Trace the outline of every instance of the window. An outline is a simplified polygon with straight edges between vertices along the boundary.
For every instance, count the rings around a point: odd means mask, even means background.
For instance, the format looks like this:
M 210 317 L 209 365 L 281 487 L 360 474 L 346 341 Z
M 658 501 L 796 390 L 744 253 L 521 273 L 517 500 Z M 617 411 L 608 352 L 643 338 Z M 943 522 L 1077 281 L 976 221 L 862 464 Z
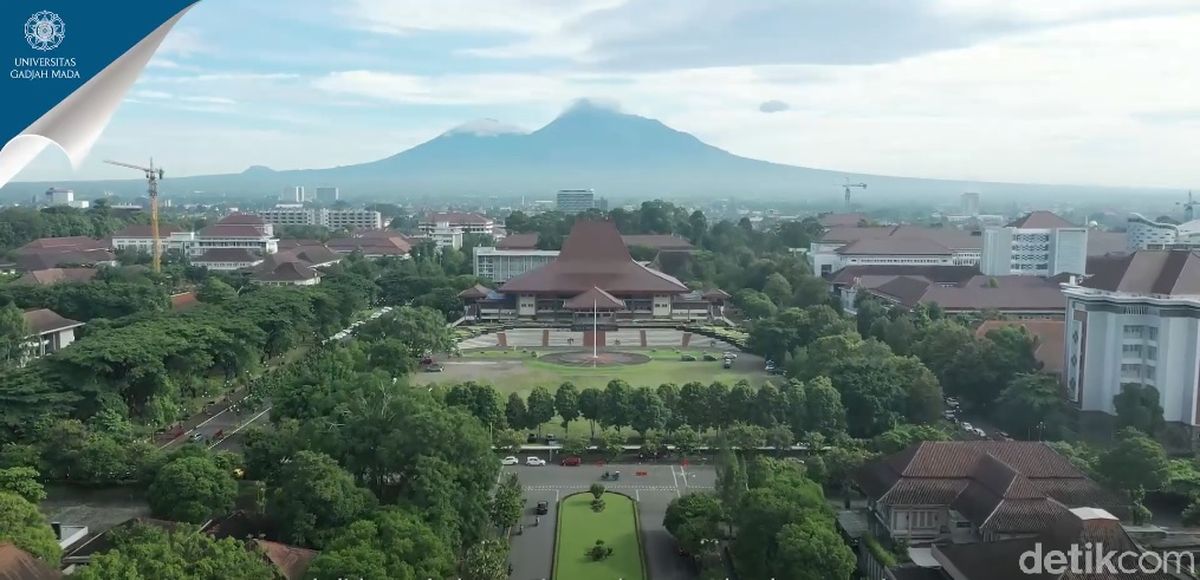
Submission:
M 1139 325 L 1125 325 L 1123 328 L 1124 337 L 1129 338 L 1141 338 L 1145 336 L 1145 331 L 1146 327 Z
M 1142 354 L 1143 346 L 1142 344 L 1122 344 L 1122 350 L 1123 354 L 1135 356 L 1140 358 Z
M 1148 346 L 1146 350 L 1147 350 L 1146 354 L 1146 358 L 1153 361 L 1157 360 L 1157 347 L 1153 346 Z
M 1147 336 L 1149 340 L 1157 341 L 1158 331 L 1158 327 L 1147 327 L 1148 332 Z

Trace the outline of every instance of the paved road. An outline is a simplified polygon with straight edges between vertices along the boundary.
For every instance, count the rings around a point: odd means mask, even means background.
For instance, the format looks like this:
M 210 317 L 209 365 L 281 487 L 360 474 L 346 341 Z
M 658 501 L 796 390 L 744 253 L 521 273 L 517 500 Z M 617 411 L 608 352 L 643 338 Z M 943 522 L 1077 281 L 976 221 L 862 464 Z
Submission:
M 512 466 L 503 468 L 507 472 L 518 473 L 524 487 L 527 504 L 524 533 L 512 536 L 511 558 L 513 566 L 512 580 L 544 580 L 549 579 L 552 569 L 556 501 L 567 495 L 587 490 L 592 483 L 601 482 L 609 489 L 630 495 L 638 502 L 640 530 L 647 553 L 649 576 L 655 580 L 690 580 L 697 578 L 685 559 L 678 556 L 674 540 L 661 525 L 670 500 L 692 491 L 711 490 L 715 483 L 715 470 L 709 466 L 683 467 L 679 465 L 655 464 L 614 464 L 606 466 L 586 465 L 575 467 L 562 467 L 552 464 L 545 467 Z M 550 514 L 542 517 L 540 526 L 533 526 L 533 510 L 538 500 L 551 501 Z M 621 480 L 617 482 L 600 481 L 605 470 L 622 472 Z M 646 471 L 644 476 L 635 475 L 639 471 Z

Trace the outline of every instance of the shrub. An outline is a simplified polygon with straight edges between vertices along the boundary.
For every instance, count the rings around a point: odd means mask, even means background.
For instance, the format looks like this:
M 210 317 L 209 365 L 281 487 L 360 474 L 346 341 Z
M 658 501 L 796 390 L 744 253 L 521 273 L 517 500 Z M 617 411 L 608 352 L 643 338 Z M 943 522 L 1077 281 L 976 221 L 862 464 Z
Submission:
M 588 550 L 587 553 L 588 558 L 593 561 L 601 561 L 606 559 L 612 555 L 613 551 L 611 547 L 606 546 L 603 540 L 598 539 L 595 545 Z

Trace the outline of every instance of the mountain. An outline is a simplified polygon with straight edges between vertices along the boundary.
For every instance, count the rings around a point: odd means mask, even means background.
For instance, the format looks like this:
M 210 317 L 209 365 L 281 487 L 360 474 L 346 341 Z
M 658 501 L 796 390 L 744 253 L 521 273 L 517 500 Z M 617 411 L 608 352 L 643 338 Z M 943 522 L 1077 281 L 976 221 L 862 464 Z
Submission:
M 647 197 L 690 198 L 730 196 L 761 199 L 769 198 L 836 200 L 845 179 L 868 182 L 869 189 L 856 195 L 862 200 L 916 197 L 946 201 L 971 188 L 1015 198 L 1105 193 L 1128 196 L 1134 189 L 987 183 L 878 176 L 785 165 L 742 157 L 705 143 L 690 134 L 671 128 L 656 120 L 620 112 L 585 99 L 574 104 L 546 126 L 530 132 L 489 119 L 470 122 L 405 151 L 377 161 L 332 168 L 278 171 L 256 165 L 239 174 L 170 178 L 164 181 L 164 191 L 174 194 L 197 191 L 235 195 L 275 195 L 287 186 L 337 185 L 348 195 L 392 199 L 458 196 L 536 196 L 548 198 L 559 188 L 592 188 L 610 198 Z M 85 199 L 106 190 L 125 195 L 141 193 L 144 184 L 134 179 L 98 182 L 52 183 L 13 183 L 0 190 L 0 196 L 25 199 L 51 185 L 72 187 Z

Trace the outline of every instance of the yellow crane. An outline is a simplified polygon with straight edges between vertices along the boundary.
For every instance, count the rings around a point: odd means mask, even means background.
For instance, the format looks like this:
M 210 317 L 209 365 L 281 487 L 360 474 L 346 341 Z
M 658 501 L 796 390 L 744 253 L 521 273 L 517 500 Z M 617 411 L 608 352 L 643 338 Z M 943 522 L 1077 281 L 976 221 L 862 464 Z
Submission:
M 158 221 L 158 181 L 163 179 L 164 173 L 163 168 L 155 168 L 151 158 L 149 167 L 145 167 L 111 160 L 104 160 L 107 164 L 143 171 L 148 183 L 148 192 L 150 203 L 152 244 L 153 248 L 152 266 L 153 272 L 159 272 L 162 252 Z

